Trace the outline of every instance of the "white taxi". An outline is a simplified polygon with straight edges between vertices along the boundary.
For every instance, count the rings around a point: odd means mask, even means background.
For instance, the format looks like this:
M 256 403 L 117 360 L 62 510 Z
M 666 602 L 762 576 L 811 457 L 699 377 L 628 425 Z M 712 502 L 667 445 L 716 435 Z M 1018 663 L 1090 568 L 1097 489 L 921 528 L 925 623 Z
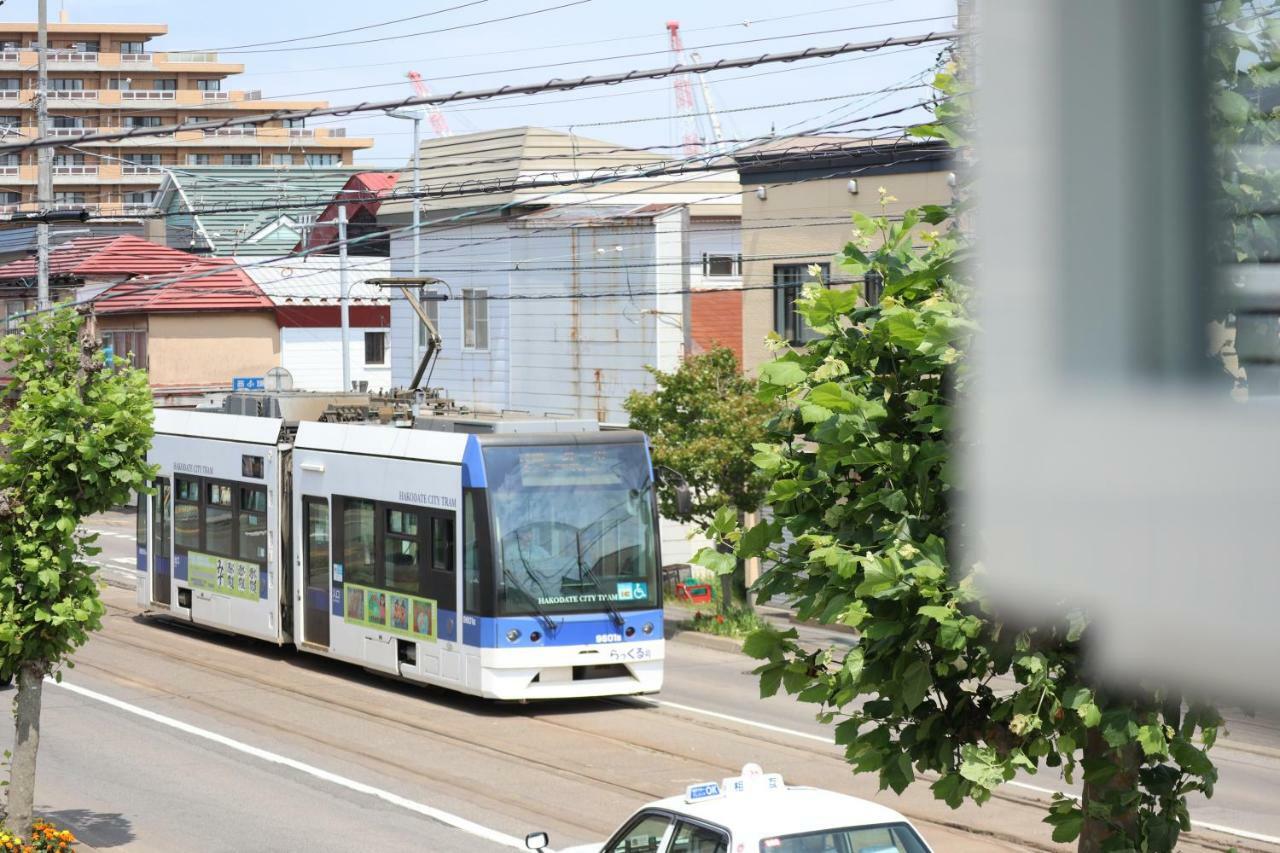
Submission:
M 739 777 L 689 786 L 684 795 L 656 801 L 639 810 L 605 843 L 572 847 L 558 853 L 930 853 L 930 847 L 902 815 L 876 803 L 821 789 L 786 786 L 778 773 L 765 774 L 758 765 L 747 764 Z M 546 833 L 538 832 L 526 837 L 526 848 L 544 852 L 549 843 Z

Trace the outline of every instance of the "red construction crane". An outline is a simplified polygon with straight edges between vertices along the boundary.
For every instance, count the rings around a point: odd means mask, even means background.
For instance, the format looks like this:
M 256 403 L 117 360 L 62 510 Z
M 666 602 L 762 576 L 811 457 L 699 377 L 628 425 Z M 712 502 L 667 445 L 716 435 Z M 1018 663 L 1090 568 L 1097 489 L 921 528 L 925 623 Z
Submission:
M 427 112 L 433 131 L 439 137 L 447 137 L 452 135 L 451 131 L 444 116 L 436 105 L 427 105 L 422 108 Z M 431 92 L 418 71 L 409 71 L 407 75 L 416 94 L 422 97 L 429 97 Z
M 697 155 L 703 152 L 703 138 L 699 131 L 696 114 L 696 103 L 693 88 L 688 74 L 679 74 L 672 77 L 675 96 L 675 110 L 681 120 L 683 148 L 685 155 Z M 684 64 L 684 50 L 679 31 L 679 21 L 668 21 L 666 25 L 670 36 L 670 51 L 674 64 Z

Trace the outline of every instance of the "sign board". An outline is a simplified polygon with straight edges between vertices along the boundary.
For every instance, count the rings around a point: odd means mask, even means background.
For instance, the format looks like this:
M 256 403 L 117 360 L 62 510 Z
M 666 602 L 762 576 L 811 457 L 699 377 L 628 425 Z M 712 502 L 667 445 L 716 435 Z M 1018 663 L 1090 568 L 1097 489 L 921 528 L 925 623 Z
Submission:
M 233 377 L 233 391 L 252 390 L 264 390 L 265 384 L 263 377 Z

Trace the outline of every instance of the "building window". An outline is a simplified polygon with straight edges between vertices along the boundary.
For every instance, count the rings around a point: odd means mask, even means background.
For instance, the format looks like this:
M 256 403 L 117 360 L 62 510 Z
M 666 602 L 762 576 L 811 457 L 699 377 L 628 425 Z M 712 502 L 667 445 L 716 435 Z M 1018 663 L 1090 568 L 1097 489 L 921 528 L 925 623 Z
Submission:
M 287 118 L 282 120 L 282 126 L 286 128 L 300 128 L 305 127 L 305 118 Z
M 84 154 L 72 154 L 58 153 L 53 158 L 53 165 L 58 166 L 75 166 L 84 165 L 85 159 Z
M 188 153 L 186 159 L 186 165 L 203 166 L 207 166 L 212 164 L 211 155 L 207 153 Z
M 4 154 L 0 154 L 0 166 L 4 166 L 8 167 L 19 166 L 21 163 L 20 155 L 15 152 L 9 152 Z
M 221 87 L 221 79 L 198 79 L 195 81 L 197 90 L 202 91 L 220 91 Z
M 149 127 L 158 127 L 163 126 L 163 118 L 159 116 L 126 116 L 123 120 L 123 126 L 128 128 Z
M 123 41 L 119 43 L 119 52 L 123 54 L 139 54 L 147 52 L 145 42 L 139 41 Z
M 439 295 L 437 291 L 424 289 L 419 296 L 419 302 L 433 325 L 438 331 L 440 327 L 439 310 Z M 425 324 L 420 321 L 417 323 L 418 331 L 417 348 L 425 349 L 429 340 L 429 334 Z
M 156 166 L 161 165 L 161 155 L 153 153 L 139 153 L 135 154 L 130 154 L 127 165 Z
M 108 90 L 131 91 L 131 80 L 128 78 L 114 77 L 108 79 Z
M 158 78 L 153 80 L 153 90 L 158 91 L 176 91 L 178 88 L 178 82 L 176 78 Z
M 293 165 L 294 161 L 294 158 L 292 154 L 283 153 L 272 154 L 272 165 Z
M 487 289 L 462 289 L 463 312 L 463 349 L 482 350 L 489 349 Z
M 21 115 L 0 115 L 0 126 L 8 128 L 15 128 L 21 125 Z
M 386 362 L 386 332 L 364 332 L 364 347 L 365 365 L 370 366 L 383 366 Z
M 260 155 L 255 153 L 237 153 L 224 155 L 224 164 L 231 166 L 255 166 L 260 165 Z
M 20 78 L 12 77 L 0 77 L 0 90 L 9 91 L 16 91 L 21 89 L 21 82 Z
M 97 41 L 80 41 L 69 44 L 70 49 L 79 53 L 98 53 L 100 48 L 100 43 Z
M 709 277 L 729 277 L 741 275 L 741 255 L 715 254 L 703 253 L 702 260 L 703 275 Z
M 796 311 L 794 302 L 801 294 L 803 283 L 812 280 L 808 273 L 808 265 L 803 264 L 774 265 L 773 272 L 773 279 L 775 303 L 774 322 L 774 331 L 785 340 L 793 344 L 804 344 L 816 338 L 816 334 Z M 829 264 L 819 264 L 822 268 L 823 281 L 828 279 Z
M 84 89 L 83 80 L 76 78 L 61 78 L 48 80 L 49 89 L 55 91 L 80 91 Z
M 340 155 L 333 153 L 325 153 L 321 154 L 305 154 L 305 160 L 307 166 L 334 166 L 341 165 L 341 160 Z
M 54 200 L 55 204 L 70 205 L 82 205 L 86 204 L 86 194 L 83 192 L 76 192 L 58 191 L 54 193 Z
M 143 330 L 110 330 L 102 332 L 104 348 L 109 348 L 111 352 L 112 366 L 117 369 L 127 364 L 136 367 L 145 369 L 147 365 L 147 332 Z
M 138 192 L 129 192 L 124 194 L 124 202 L 131 205 L 151 205 L 155 200 L 156 191 L 140 191 Z
M 16 205 L 21 202 L 20 193 L 13 191 L 4 191 L 0 193 L 0 205 Z
M 83 117 L 61 116 L 51 116 L 50 119 L 54 128 L 80 128 L 85 127 Z

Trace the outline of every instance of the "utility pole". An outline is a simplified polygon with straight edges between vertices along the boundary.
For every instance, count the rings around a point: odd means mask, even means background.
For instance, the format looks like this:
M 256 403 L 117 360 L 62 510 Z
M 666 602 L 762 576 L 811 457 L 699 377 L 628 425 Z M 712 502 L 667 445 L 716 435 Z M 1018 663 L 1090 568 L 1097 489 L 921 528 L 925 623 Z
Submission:
M 345 204 L 339 204 L 338 211 L 339 263 L 340 300 L 342 367 L 342 388 L 344 392 L 351 390 L 349 311 L 349 289 L 347 239 L 347 210 Z
M 38 0 L 37 68 L 36 112 L 37 116 L 37 137 L 43 137 L 47 135 L 48 113 L 48 84 L 47 61 L 48 36 L 47 27 L 47 0 Z M 37 309 L 43 311 L 51 307 L 49 284 L 49 223 L 40 220 L 37 224 Z M 38 165 L 38 174 L 36 206 L 39 210 L 48 211 L 53 199 L 51 166 L 52 148 L 42 148 L 37 151 Z

